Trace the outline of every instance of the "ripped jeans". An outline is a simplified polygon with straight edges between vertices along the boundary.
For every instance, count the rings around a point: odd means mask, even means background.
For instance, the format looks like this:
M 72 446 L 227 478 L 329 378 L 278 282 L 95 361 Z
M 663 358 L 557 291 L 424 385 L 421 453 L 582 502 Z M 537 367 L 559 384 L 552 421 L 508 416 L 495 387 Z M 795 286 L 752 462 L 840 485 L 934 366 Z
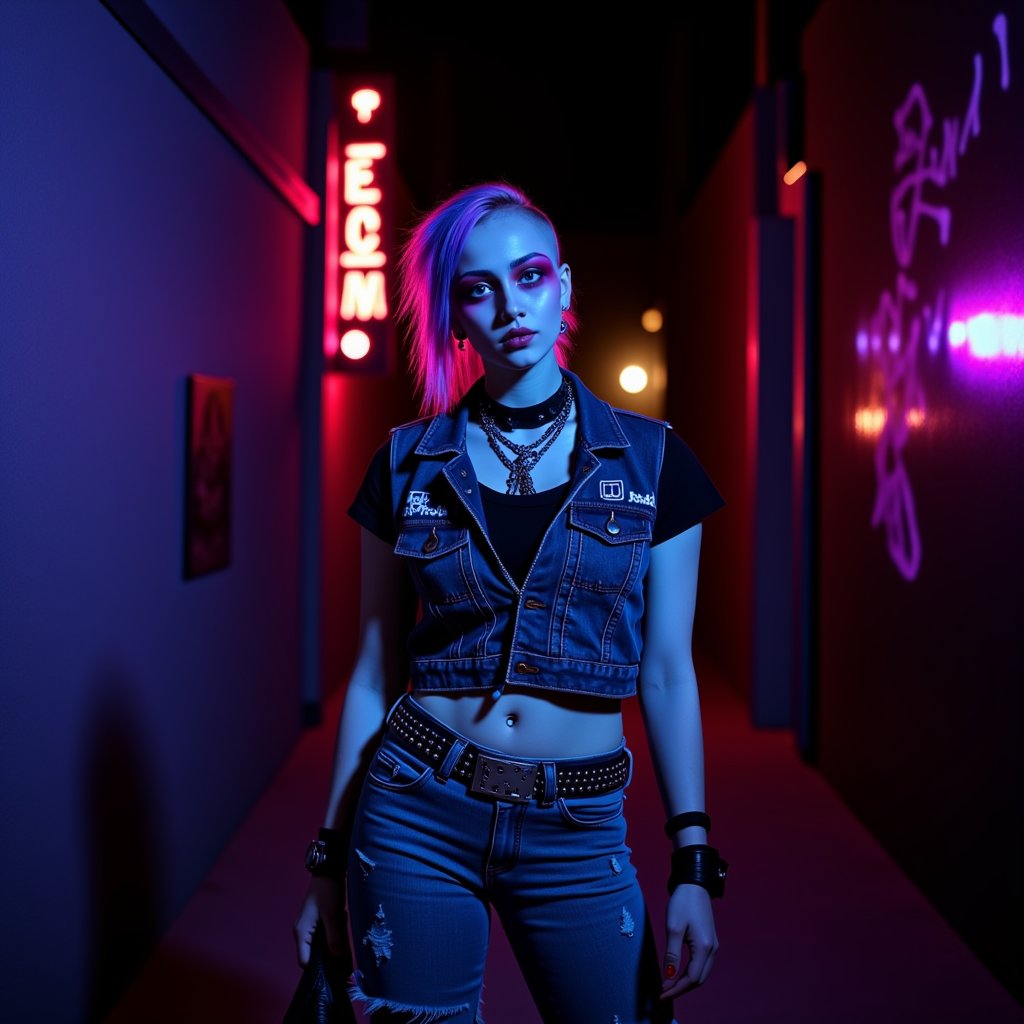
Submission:
M 657 1001 L 662 982 L 649 920 L 625 839 L 624 787 L 598 796 L 559 797 L 546 807 L 543 801 L 507 802 L 472 793 L 464 783 L 423 763 L 386 733 L 365 780 L 355 818 L 348 872 L 348 904 L 357 970 L 351 994 L 370 1013 L 373 1024 L 409 1024 L 442 1020 L 446 1024 L 482 1024 L 481 993 L 489 935 L 491 906 L 499 916 L 544 1024 L 666 1024 L 672 1020 L 671 1004 Z M 507 1024 L 496 1009 L 491 1024 Z

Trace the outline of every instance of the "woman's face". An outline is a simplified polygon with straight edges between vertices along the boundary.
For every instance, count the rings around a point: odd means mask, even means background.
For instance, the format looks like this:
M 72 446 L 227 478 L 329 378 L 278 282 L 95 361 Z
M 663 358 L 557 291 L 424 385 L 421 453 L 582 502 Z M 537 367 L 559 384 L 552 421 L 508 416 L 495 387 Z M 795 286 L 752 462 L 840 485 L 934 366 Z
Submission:
M 451 295 L 453 327 L 458 335 L 464 335 L 487 367 L 528 369 L 551 354 L 560 333 L 563 307 L 567 307 L 572 293 L 569 266 L 557 263 L 557 242 L 552 228 L 541 219 L 522 211 L 512 210 L 491 214 L 472 229 L 458 262 Z

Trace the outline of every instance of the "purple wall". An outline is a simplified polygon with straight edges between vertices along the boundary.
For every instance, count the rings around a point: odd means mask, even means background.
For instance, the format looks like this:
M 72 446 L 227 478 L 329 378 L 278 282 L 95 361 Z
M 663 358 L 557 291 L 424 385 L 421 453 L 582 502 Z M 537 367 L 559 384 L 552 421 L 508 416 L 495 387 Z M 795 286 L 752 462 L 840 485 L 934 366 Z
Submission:
M 1024 465 L 1024 203 L 1020 171 L 1024 161 L 1024 13 L 1019 5 L 833 0 L 823 5 L 805 36 L 808 161 L 822 177 L 821 494 L 820 764 L 828 779 L 1004 983 L 1024 996 L 1021 968 L 1021 779 L 1024 592 L 1022 588 Z M 963 346 L 950 340 L 951 325 L 990 313 L 1002 353 L 986 352 L 979 321 Z M 996 15 L 1006 13 L 1004 51 Z
M 0 565 L 3 571 L 0 721 L 5 865 L 4 1016 L 13 1019 L 85 1020 L 102 1012 L 188 897 L 298 736 L 299 438 L 298 379 L 303 223 L 100 4 L 5 4 L 0 10 L 0 182 L 0 244 L 4 249 L 0 291 Z M 282 5 L 247 5 L 244 26 L 233 7 L 231 48 L 223 45 L 217 18 L 175 25 L 175 4 L 158 10 L 237 107 L 303 173 L 308 61 L 305 44 Z M 181 580 L 186 377 L 192 371 L 235 380 L 232 566 L 188 583 Z

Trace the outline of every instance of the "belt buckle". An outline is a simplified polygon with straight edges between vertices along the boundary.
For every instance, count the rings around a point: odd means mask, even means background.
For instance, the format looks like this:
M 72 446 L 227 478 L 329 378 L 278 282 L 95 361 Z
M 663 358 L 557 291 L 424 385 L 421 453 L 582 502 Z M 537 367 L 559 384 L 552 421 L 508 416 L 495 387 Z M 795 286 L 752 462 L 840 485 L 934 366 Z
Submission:
M 497 759 L 478 753 L 470 788 L 472 792 L 480 793 L 492 798 L 514 802 L 530 802 L 533 796 L 538 767 L 536 764 L 525 764 Z

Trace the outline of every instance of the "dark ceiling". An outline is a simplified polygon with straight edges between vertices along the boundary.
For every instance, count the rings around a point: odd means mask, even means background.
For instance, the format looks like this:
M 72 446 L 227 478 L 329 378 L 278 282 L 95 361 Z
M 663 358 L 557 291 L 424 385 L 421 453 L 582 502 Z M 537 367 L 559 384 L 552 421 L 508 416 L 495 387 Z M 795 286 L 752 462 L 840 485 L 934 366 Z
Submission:
M 652 234 L 686 208 L 750 98 L 755 81 L 756 0 L 728 0 L 715 4 L 634 2 L 599 13 L 590 4 L 576 17 L 567 16 L 564 7 L 516 5 L 483 8 L 461 2 L 403 4 L 373 0 L 338 4 L 333 0 L 289 0 L 288 7 L 312 44 L 314 63 L 344 71 L 372 70 L 393 72 L 397 88 L 399 169 L 417 208 L 424 208 L 458 188 L 478 181 L 502 178 L 523 187 L 567 233 Z M 779 1 L 769 13 L 770 75 L 776 79 L 796 71 L 799 33 L 817 4 L 806 0 Z M 356 40 L 338 38 L 339 15 L 361 18 Z

